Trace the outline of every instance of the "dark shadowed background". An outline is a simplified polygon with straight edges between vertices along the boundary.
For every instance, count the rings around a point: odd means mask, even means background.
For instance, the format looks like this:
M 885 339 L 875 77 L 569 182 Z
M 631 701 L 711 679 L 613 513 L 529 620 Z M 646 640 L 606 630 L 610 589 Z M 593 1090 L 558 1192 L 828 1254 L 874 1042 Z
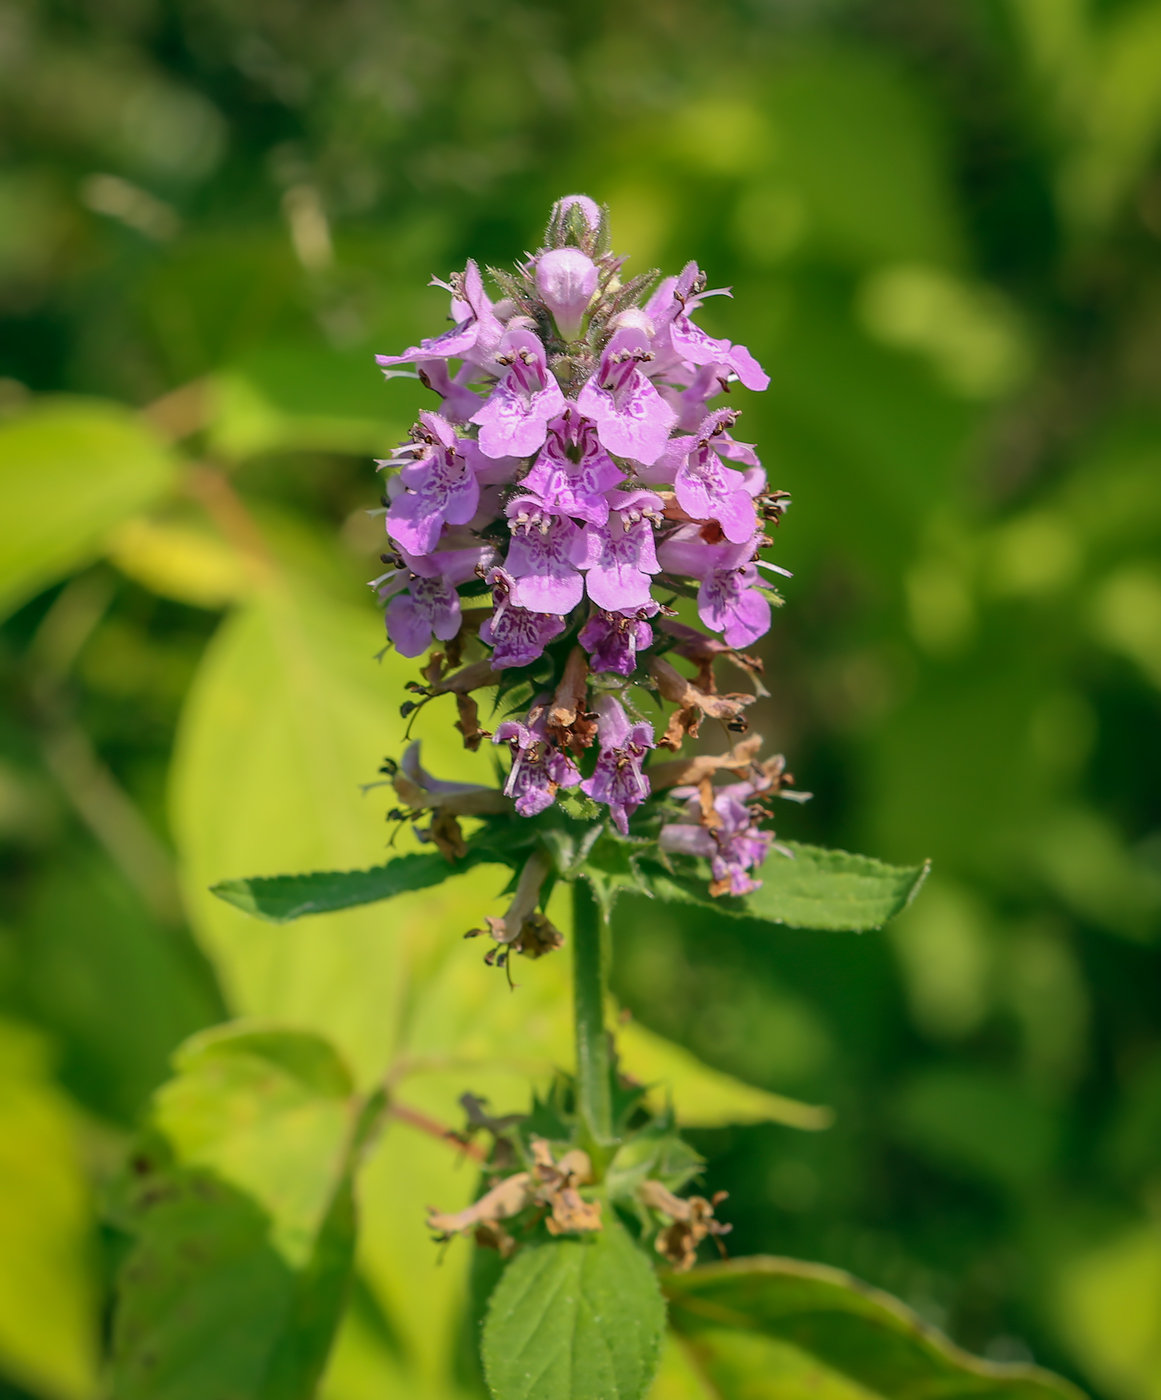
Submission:
M 382 803 L 354 791 L 401 742 L 397 690 L 376 671 L 374 464 L 408 430 L 417 386 L 383 382 L 371 359 L 440 329 L 447 298 L 424 284 L 475 258 L 505 265 L 536 244 L 551 200 L 576 189 L 607 203 L 632 272 L 696 260 L 735 297 L 707 304 L 705 326 L 749 345 L 773 377 L 765 396 L 739 394 L 740 428 L 795 504 L 778 532 L 788 600 L 763 648 L 771 693 L 755 722 L 816 798 L 784 815 L 784 834 L 935 868 L 920 901 L 881 935 L 775 932 L 627 903 L 617 921 L 616 992 L 640 1023 L 750 1085 L 836 1106 L 836 1127 L 814 1135 L 770 1124 L 698 1130 L 710 1187 L 728 1190 L 733 1249 L 827 1260 L 895 1292 L 973 1351 L 1057 1367 L 1106 1400 L 1161 1398 L 1161 261 L 1161 4 L 1154 0 L 645 0 L 485 4 L 472 0 L 6 0 L 0 16 L 0 411 L 15 431 L 62 393 L 147 409 L 152 432 L 184 446 L 170 479 L 109 513 L 122 417 L 100 441 L 82 403 L 72 483 L 54 500 L 0 472 L 0 675 L 0 1396 L 92 1397 L 121 1237 L 102 1217 L 102 1192 L 175 1044 L 231 1009 L 334 1024 L 362 1073 L 376 1066 L 374 1004 L 356 1030 L 342 997 L 392 962 L 393 915 L 337 915 L 325 932 L 264 933 L 200 896 L 208 880 L 285 865 L 382 859 Z M 454 1322 L 459 1273 L 437 1275 L 405 1149 L 369 1211 L 367 1257 L 325 1397 L 462 1395 L 421 1321 L 430 1296 Z M 460 905 L 413 904 L 407 918 L 442 937 L 411 957 L 413 985 L 467 924 Z M 341 761 L 286 706 L 325 686 Z M 46 514 L 92 519 L 84 546 L 38 555 Z M 543 972 L 537 963 L 505 1013 L 514 1064 Z M 470 953 L 461 975 L 472 996 L 509 997 Z M 347 951 L 344 978 L 309 961 L 321 937 Z M 254 620 L 275 568 L 282 612 Z M 249 704 L 242 741 L 218 742 Z

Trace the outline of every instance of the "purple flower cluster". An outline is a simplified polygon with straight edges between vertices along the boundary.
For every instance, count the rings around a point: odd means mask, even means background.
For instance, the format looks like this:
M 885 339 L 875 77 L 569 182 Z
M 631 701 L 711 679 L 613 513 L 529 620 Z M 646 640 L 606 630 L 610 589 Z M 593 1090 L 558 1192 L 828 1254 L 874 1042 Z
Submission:
M 591 672 L 629 679 L 657 640 L 651 621 L 663 607 L 653 592 L 694 594 L 701 622 L 730 648 L 748 646 L 767 631 L 772 613 L 760 579 L 758 551 L 769 542 L 763 526 L 783 509 L 780 493 L 770 494 L 754 448 L 732 438 L 737 410 L 708 406 L 734 383 L 762 391 L 769 379 L 746 348 L 709 335 L 692 320 L 708 295 L 703 275 L 692 261 L 677 277 L 622 279 L 623 259 L 607 250 L 605 215 L 590 199 L 575 194 L 555 205 L 543 247 L 512 274 L 492 273 L 502 295 L 493 302 L 473 261 L 449 280 L 451 328 L 397 355 L 376 357 L 390 375 L 413 371 L 441 400 L 389 460 L 385 504 L 389 570 L 377 580 L 390 640 L 409 658 L 462 633 L 461 592 L 490 591 L 490 612 L 473 624 L 494 672 L 535 663 L 554 640 L 574 633 Z M 650 789 L 640 764 L 654 741 L 650 724 L 630 721 L 621 702 L 606 690 L 593 704 L 587 738 L 560 733 L 548 697 L 534 705 L 525 723 L 502 723 L 494 739 L 511 744 L 514 759 L 506 790 L 527 816 L 550 804 L 558 787 L 577 785 L 592 799 L 607 803 L 620 830 Z M 600 743 L 596 769 L 583 783 L 572 756 L 595 738 Z

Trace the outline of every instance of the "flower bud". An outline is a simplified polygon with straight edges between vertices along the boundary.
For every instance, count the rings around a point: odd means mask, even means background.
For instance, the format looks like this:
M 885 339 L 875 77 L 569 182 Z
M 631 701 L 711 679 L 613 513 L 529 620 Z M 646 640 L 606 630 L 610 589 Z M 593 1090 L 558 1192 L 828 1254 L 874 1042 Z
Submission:
M 578 211 L 591 235 L 597 235 L 601 224 L 601 209 L 589 196 L 576 194 L 563 197 L 557 202 L 552 211 L 553 219 L 567 220 L 568 216 L 574 208 Z
M 538 260 L 535 273 L 538 291 L 555 318 L 559 331 L 565 340 L 573 340 L 580 331 L 584 316 L 597 285 L 598 271 L 593 261 L 577 248 L 562 248 L 544 253 Z
M 655 327 L 653 322 L 642 308 L 631 307 L 610 318 L 607 329 L 612 333 L 624 329 L 633 329 L 642 331 L 650 340 L 655 334 Z

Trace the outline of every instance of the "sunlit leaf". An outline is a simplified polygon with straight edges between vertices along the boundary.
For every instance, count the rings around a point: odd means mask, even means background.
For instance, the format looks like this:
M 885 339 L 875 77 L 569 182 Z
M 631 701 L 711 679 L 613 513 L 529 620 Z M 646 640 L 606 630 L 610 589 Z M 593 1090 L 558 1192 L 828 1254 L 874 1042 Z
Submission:
M 221 881 L 212 887 L 212 893 L 245 912 L 272 923 L 286 923 L 306 915 L 330 912 L 388 899 L 400 894 L 428 888 L 494 859 L 489 853 L 471 850 L 460 861 L 450 862 L 437 852 L 399 856 L 385 865 L 362 871 L 338 871 Z
M 653 1086 L 654 1105 L 659 1107 L 671 1098 L 679 1124 L 690 1127 L 717 1127 L 732 1123 L 776 1122 L 813 1131 L 829 1126 L 834 1116 L 829 1108 L 807 1104 L 756 1088 L 702 1063 L 694 1054 L 632 1020 L 618 1029 L 617 1044 L 621 1068 L 641 1083 Z
M 634 1400 L 643 1395 L 656 1369 L 665 1310 L 652 1265 L 606 1208 L 605 1228 L 591 1239 L 563 1238 L 522 1251 L 506 1270 L 492 1296 L 484 1331 L 483 1352 L 486 1376 L 495 1400 L 572 1400 L 581 1396 L 605 1396 L 612 1400 Z
M 1112 1395 L 1152 1400 L 1161 1395 L 1161 1233 L 1153 1220 L 1134 1225 L 1063 1262 L 1054 1271 L 1055 1312 L 1069 1350 L 1091 1376 Z
M 0 517 L 10 523 L 0 536 L 0 616 L 48 584 L 98 554 L 105 536 L 112 528 L 166 491 L 174 479 L 169 455 L 141 418 L 122 406 L 99 400 L 49 400 L 0 426 Z
M 68 1105 L 47 1076 L 45 1046 L 38 1035 L 9 1021 L 0 1024 L 0 1375 L 53 1400 L 84 1400 L 96 1389 L 97 1299 L 90 1258 L 91 1213 L 75 1130 Z
M 711 899 L 706 892 L 691 881 L 659 876 L 653 880 L 654 891 L 660 898 L 674 902 L 700 904 L 722 915 L 754 918 L 800 928 L 830 931 L 862 931 L 880 927 L 912 901 L 926 877 L 930 866 L 895 867 L 869 857 L 792 842 L 782 842 L 794 854 L 792 859 L 775 850 L 756 873 L 762 879 L 762 887 L 747 897 Z
M 808 1400 L 821 1394 L 839 1400 L 899 1400 L 919 1394 L 950 1394 L 984 1400 L 1082 1400 L 1081 1393 L 1067 1381 L 1032 1365 L 999 1365 L 970 1356 L 894 1298 L 835 1268 L 780 1258 L 759 1257 L 709 1265 L 666 1280 L 672 1326 L 688 1342 L 692 1359 L 723 1400 L 752 1396 L 754 1377 L 764 1377 L 780 1400 Z
M 146 1135 L 133 1155 L 121 1202 L 121 1222 L 136 1238 L 121 1272 L 114 1349 L 114 1390 L 124 1400 L 182 1400 L 212 1394 L 266 1400 L 305 1400 L 312 1395 L 339 1320 L 356 1241 L 351 1177 L 360 1142 L 361 1102 L 354 1096 L 349 1073 L 327 1043 L 315 1035 L 279 1029 L 229 1027 L 194 1037 L 175 1056 L 176 1075 L 155 1096 Z
M 363 1081 L 383 1072 L 392 1053 L 411 960 L 481 924 L 505 878 L 502 872 L 481 870 L 383 905 L 311 918 L 289 928 L 263 925 L 208 892 L 211 885 L 261 872 L 357 869 L 382 863 L 389 831 L 382 816 L 393 795 L 359 790 L 375 777 L 384 755 L 401 756 L 405 741 L 398 699 L 416 667 L 392 653 L 375 662 L 384 642 L 377 612 L 346 607 L 289 579 L 280 579 L 225 622 L 207 652 L 183 713 L 171 781 L 171 803 L 189 913 L 198 937 L 214 964 L 233 1010 L 318 1029 L 340 1046 Z M 437 777 L 465 773 L 484 783 L 492 780 L 487 754 L 465 754 L 450 723 L 451 699 L 425 710 L 423 762 Z M 417 843 L 405 832 L 398 843 L 405 852 Z

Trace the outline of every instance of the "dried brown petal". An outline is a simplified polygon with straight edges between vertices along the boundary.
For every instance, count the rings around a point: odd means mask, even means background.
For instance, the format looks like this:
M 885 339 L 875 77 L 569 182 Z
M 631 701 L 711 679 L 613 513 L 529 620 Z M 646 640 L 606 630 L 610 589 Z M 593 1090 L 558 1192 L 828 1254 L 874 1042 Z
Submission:
M 695 1263 L 697 1246 L 707 1237 L 719 1237 L 730 1232 L 732 1227 L 715 1219 L 713 1210 L 729 1193 L 717 1192 L 711 1200 L 697 1196 L 686 1199 L 679 1198 L 657 1181 L 648 1180 L 639 1189 L 638 1196 L 645 1205 L 668 1217 L 671 1223 L 658 1233 L 654 1247 L 673 1265 L 676 1272 L 685 1272 Z
M 494 1225 L 497 1221 L 517 1215 L 531 1201 L 533 1184 L 530 1172 L 521 1172 L 503 1179 L 480 1199 L 456 1213 L 441 1213 L 430 1207 L 426 1224 L 442 1238 L 448 1238 L 483 1225 Z
M 454 727 L 462 733 L 465 747 L 473 752 L 477 752 L 483 739 L 491 737 L 491 732 L 481 729 L 478 722 L 478 705 L 469 695 L 457 694 L 455 698 L 459 718 Z
M 586 709 L 589 670 L 587 656 L 580 647 L 574 647 L 569 656 L 560 681 L 553 696 L 548 719 L 548 731 L 560 746 L 575 754 L 592 745 L 596 736 L 596 720 Z
M 695 707 L 707 716 L 735 725 L 739 722 L 743 709 L 754 702 L 756 696 L 738 694 L 718 695 L 708 694 L 696 686 L 661 656 L 653 656 L 649 662 L 649 670 L 663 698 L 685 709 Z
M 650 766 L 649 773 L 652 789 L 654 793 L 673 786 L 698 784 L 707 776 L 721 770 L 730 771 L 743 778 L 750 772 L 763 742 L 761 736 L 751 735 L 737 744 L 728 753 L 720 755 L 700 755 Z

